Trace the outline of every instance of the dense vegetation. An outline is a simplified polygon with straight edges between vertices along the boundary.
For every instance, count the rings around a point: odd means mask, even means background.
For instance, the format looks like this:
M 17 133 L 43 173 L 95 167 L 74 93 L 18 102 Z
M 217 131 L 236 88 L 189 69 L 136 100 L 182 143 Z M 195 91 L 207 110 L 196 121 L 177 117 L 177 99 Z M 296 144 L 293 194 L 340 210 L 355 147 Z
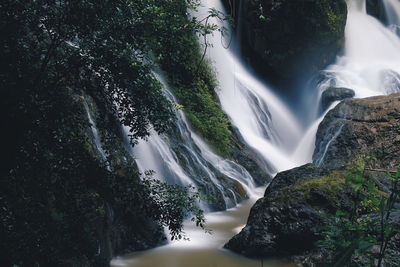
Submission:
M 353 196 L 352 203 L 347 210 L 338 208 L 335 213 L 327 217 L 331 223 L 322 227 L 322 231 L 320 235 L 323 239 L 316 243 L 317 246 L 324 249 L 331 257 L 327 257 L 326 263 L 332 266 L 346 266 L 358 262 L 359 265 L 366 266 L 395 266 L 396 262 L 392 259 L 399 256 L 398 250 L 395 256 L 385 257 L 391 242 L 400 231 L 397 223 L 395 223 L 391 215 L 395 212 L 395 205 L 399 197 L 399 193 L 400 169 L 393 171 L 382 169 L 371 168 L 373 157 L 369 157 L 366 159 L 359 159 L 343 176 L 342 183 L 351 188 Z M 367 174 L 368 171 L 376 172 Z M 337 195 L 336 200 L 341 199 Z
M 153 64 L 158 62 L 168 75 L 193 127 L 223 154 L 229 153 L 229 132 L 227 119 L 220 109 L 214 93 L 216 85 L 211 71 L 201 59 L 201 51 L 194 33 L 206 30 L 198 21 L 188 19 L 187 8 L 197 6 L 196 1 L 119 0 L 37 1 L 5 0 L 0 3 L 0 78 L 2 123 L 7 127 L 2 133 L 2 153 L 6 156 L 1 169 L 0 192 L 0 214 L 1 262 L 6 266 L 17 264 L 21 266 L 42 265 L 46 266 L 67 265 L 95 261 L 99 264 L 107 262 L 114 252 L 123 252 L 128 248 L 127 243 L 132 242 L 135 225 L 148 225 L 151 218 L 170 228 L 174 237 L 180 237 L 181 223 L 186 213 L 195 212 L 198 224 L 202 225 L 202 214 L 194 205 L 197 194 L 149 180 L 139 181 L 139 174 L 133 161 L 125 158 L 118 128 L 121 123 L 131 129 L 131 142 L 149 135 L 151 127 L 158 132 L 166 131 L 173 121 L 173 105 L 163 96 L 162 87 L 152 74 Z M 84 103 L 91 98 L 98 114 L 100 130 L 107 154 L 107 164 L 99 156 L 93 143 Z M 157 244 L 162 237 L 159 228 L 154 226 L 153 235 L 159 235 L 151 245 Z M 144 249 L 146 245 L 131 245 L 131 249 Z
M 197 38 L 206 36 L 217 30 L 223 32 L 222 28 L 213 23 L 206 23 L 205 18 L 214 18 L 221 21 L 229 19 L 215 10 L 211 10 L 199 19 L 193 18 L 189 20 L 187 17 L 187 6 L 181 4 L 184 1 L 155 1 L 158 6 L 157 14 L 154 14 L 158 22 L 155 29 L 151 33 L 153 40 L 151 46 L 162 67 L 167 73 L 173 87 L 173 91 L 181 103 L 192 127 L 201 135 L 222 155 L 228 156 L 231 148 L 229 122 L 225 115 L 220 108 L 219 103 L 216 99 L 215 93 L 217 85 L 213 71 L 208 62 L 203 58 L 204 51 L 209 45 L 206 38 L 201 47 Z M 197 1 L 192 1 L 189 6 L 195 11 L 199 5 Z M 165 27 L 171 30 L 165 31 Z M 157 25 L 162 23 L 163 27 Z

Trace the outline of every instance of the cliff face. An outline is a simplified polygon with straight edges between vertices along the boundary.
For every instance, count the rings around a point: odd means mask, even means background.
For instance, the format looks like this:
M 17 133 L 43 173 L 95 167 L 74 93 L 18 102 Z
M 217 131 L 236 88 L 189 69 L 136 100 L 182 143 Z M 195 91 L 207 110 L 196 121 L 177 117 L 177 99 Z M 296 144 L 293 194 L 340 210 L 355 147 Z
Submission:
M 301 255 L 301 257 L 294 257 L 295 261 L 302 263 L 306 266 L 325 263 L 328 256 L 315 249 L 314 243 L 321 238 L 319 234 L 323 225 L 328 225 L 332 223 L 328 218 L 338 210 L 348 211 L 352 209 L 353 202 L 357 197 L 351 186 L 347 183 L 345 178 L 349 173 L 348 166 L 352 164 L 357 157 L 372 154 L 378 159 L 375 167 L 391 170 L 400 167 L 400 143 L 398 139 L 399 134 L 400 104 L 400 93 L 388 96 L 382 96 L 363 99 L 349 99 L 345 100 L 328 113 L 318 129 L 314 159 L 319 166 L 309 164 L 280 173 L 276 176 L 267 189 L 264 197 L 257 202 L 252 209 L 245 228 L 228 242 L 225 247 L 239 253 L 253 257 L 264 257 L 280 255 L 290 257 Z M 388 178 L 375 170 L 365 171 L 366 177 L 374 177 L 378 183 L 377 187 L 384 192 L 388 190 Z M 399 248 L 397 235 L 389 244 L 388 257 L 396 260 L 396 252 Z M 399 211 L 395 210 L 391 217 L 391 224 L 396 227 L 400 226 Z M 375 216 L 372 212 L 363 216 Z
M 243 53 L 248 56 L 252 65 L 268 79 L 280 83 L 286 83 L 297 80 L 304 75 L 308 76 L 331 63 L 343 46 L 344 40 L 344 31 L 347 14 L 347 8 L 344 0 L 301 0 L 297 1 L 285 0 L 272 1 L 262 0 L 241 2 L 243 10 L 237 12 L 238 28 L 241 33 L 241 42 L 243 46 Z

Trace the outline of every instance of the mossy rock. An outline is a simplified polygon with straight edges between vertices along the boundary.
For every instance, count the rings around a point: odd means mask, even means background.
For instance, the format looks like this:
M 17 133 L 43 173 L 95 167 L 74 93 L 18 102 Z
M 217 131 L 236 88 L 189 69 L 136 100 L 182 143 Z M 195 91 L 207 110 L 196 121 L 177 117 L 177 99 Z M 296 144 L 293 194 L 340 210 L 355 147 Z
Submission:
M 239 22 L 243 28 L 242 44 L 244 52 L 256 68 L 269 79 L 281 83 L 305 75 L 309 75 L 323 68 L 333 62 L 338 52 L 342 49 L 344 42 L 344 32 L 347 15 L 347 7 L 344 0 L 277 0 L 273 1 L 265 0 L 244 1 L 244 18 Z

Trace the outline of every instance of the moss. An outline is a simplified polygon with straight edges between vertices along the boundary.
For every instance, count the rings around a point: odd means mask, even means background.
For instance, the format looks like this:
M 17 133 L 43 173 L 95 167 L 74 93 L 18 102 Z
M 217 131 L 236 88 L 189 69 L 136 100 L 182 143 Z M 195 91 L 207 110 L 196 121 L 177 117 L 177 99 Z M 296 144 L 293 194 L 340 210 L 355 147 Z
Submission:
M 341 30 L 341 22 L 342 20 L 341 16 L 334 12 L 331 7 L 328 7 L 327 10 L 327 21 L 329 28 L 332 33 L 340 34 Z
M 328 175 L 318 179 L 309 180 L 298 184 L 293 187 L 293 190 L 299 192 L 307 198 L 310 198 L 312 190 L 315 190 L 326 197 L 329 201 L 333 202 L 337 202 L 341 197 L 344 191 L 344 188 L 347 187 L 346 182 L 344 177 L 346 173 L 338 171 L 334 171 Z
M 228 128 L 229 122 L 225 115 L 222 111 L 219 104 L 210 93 L 210 90 L 203 80 L 199 80 L 192 86 L 194 86 L 192 90 L 195 94 L 189 94 L 188 98 L 194 99 L 193 101 L 186 104 L 184 110 L 190 123 L 194 130 L 204 137 L 221 155 L 225 156 L 229 155 L 231 145 L 230 142 L 230 136 L 231 134 Z M 177 96 L 181 95 L 179 91 Z
M 346 183 L 345 178 L 346 172 L 340 171 L 334 171 L 326 175 L 316 179 L 306 180 L 300 181 L 293 185 L 288 186 L 283 189 L 283 193 L 277 194 L 277 198 L 272 200 L 272 204 L 275 205 L 289 204 L 293 201 L 297 203 L 302 203 L 306 205 L 310 205 L 318 209 L 329 210 L 333 210 L 344 205 L 345 206 L 343 196 L 350 187 Z
M 315 165 L 310 165 L 306 167 L 308 168 L 306 169 L 316 169 L 319 167 Z
M 166 28 L 160 31 L 159 42 L 153 45 L 154 54 L 159 55 L 158 58 L 162 68 L 167 74 L 174 93 L 180 103 L 179 104 L 184 106 L 184 111 L 193 129 L 207 141 L 217 152 L 223 156 L 229 156 L 232 144 L 231 137 L 231 133 L 229 129 L 229 121 L 224 113 L 221 109 L 220 104 L 215 92 L 218 84 L 210 62 L 202 59 L 203 48 L 198 42 L 195 31 L 189 27 L 182 29 L 181 25 L 187 25 L 191 23 L 186 16 L 186 8 L 181 8 L 177 9 L 176 6 L 185 7 L 185 1 L 179 0 L 173 4 L 174 9 L 169 10 L 168 6 L 164 5 L 165 10 L 165 14 L 171 14 L 171 17 L 165 17 L 169 24 L 173 24 L 175 26 Z

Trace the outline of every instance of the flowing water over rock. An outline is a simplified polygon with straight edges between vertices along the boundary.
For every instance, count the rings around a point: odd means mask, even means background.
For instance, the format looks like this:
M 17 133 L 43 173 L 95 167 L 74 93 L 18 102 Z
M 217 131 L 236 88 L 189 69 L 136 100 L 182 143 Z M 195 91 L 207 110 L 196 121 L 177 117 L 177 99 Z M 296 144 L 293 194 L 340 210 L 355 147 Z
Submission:
M 383 2 L 385 9 L 389 25 L 394 25 L 398 27 L 399 27 L 400 23 L 400 2 L 397 0 L 383 0 Z
M 375 18 L 366 13 L 365 4 L 365 0 L 348 0 L 349 9 L 345 35 L 346 40 L 344 54 L 338 57 L 336 64 L 331 65 L 325 72 L 328 77 L 320 88 L 323 90 L 331 86 L 349 88 L 354 90 L 357 98 L 398 92 L 399 88 L 400 58 L 400 38 L 388 27 L 387 27 Z M 395 14 L 400 14 L 400 2 L 396 0 L 386 0 L 385 4 L 390 2 L 393 8 L 387 8 Z M 398 23 L 394 19 L 392 23 Z
M 176 113 L 177 120 L 175 129 L 161 136 L 153 131 L 148 141 L 142 140 L 131 149 L 131 154 L 135 157 L 140 171 L 155 170 L 155 177 L 158 177 L 166 182 L 185 186 L 192 184 L 202 187 L 207 195 L 213 196 L 218 200 L 210 206 L 211 208 L 220 209 L 224 209 L 233 207 L 240 201 L 252 194 L 254 187 L 254 182 L 252 177 L 246 169 L 231 160 L 225 159 L 214 153 L 206 143 L 195 133 L 191 129 L 182 111 L 178 109 Z M 164 86 L 164 92 L 167 98 L 173 103 L 177 103 L 167 84 L 161 74 L 154 74 Z M 206 209 L 209 207 L 202 207 Z
M 305 126 L 293 113 L 288 105 L 277 96 L 247 68 L 233 51 L 224 47 L 225 40 L 218 34 L 214 34 L 209 41 L 214 45 L 208 49 L 208 56 L 215 67 L 219 84 L 217 93 L 223 109 L 236 129 L 238 134 L 245 144 L 262 158 L 266 168 L 272 175 L 276 173 L 311 161 L 317 128 L 327 111 L 318 111 L 319 102 L 323 91 L 333 87 L 348 88 L 354 90 L 356 98 L 398 92 L 400 88 L 400 40 L 393 30 L 393 25 L 399 25 L 400 5 L 397 0 L 383 0 L 391 26 L 386 26 L 371 16 L 367 15 L 365 0 L 348 0 L 349 13 L 346 28 L 346 41 L 343 55 L 339 56 L 336 63 L 330 66 L 324 71 L 312 98 L 313 103 L 307 109 L 312 122 Z M 174 242 L 156 249 L 113 260 L 111 266 L 260 266 L 260 261 L 254 261 L 239 257 L 220 248 L 244 226 L 250 208 L 256 199 L 262 195 L 255 187 L 251 175 L 241 166 L 216 154 L 190 129 L 182 111 L 178 110 L 176 132 L 171 135 L 158 136 L 155 132 L 150 138 L 150 142 L 141 141 L 131 152 L 142 171 L 149 169 L 156 170 L 156 176 L 164 179 L 169 182 L 185 185 L 193 183 L 203 185 L 210 193 L 221 199 L 216 208 L 234 207 L 238 201 L 250 196 L 250 200 L 245 200 L 234 208 L 226 211 L 207 214 L 208 226 L 215 232 L 210 237 L 190 224 L 186 224 L 186 233 L 192 240 L 188 242 Z M 223 10 L 221 2 L 214 0 L 203 0 L 203 6 L 195 16 L 203 18 L 210 7 Z M 159 80 L 165 85 L 165 93 L 172 102 L 177 102 L 162 77 L 158 75 Z M 268 262 L 265 266 L 286 266 L 281 262 Z M 332 142 L 333 135 L 327 136 L 326 147 Z M 324 159 L 324 153 L 314 161 L 321 163 Z
M 400 1 L 394 0 L 384 0 L 387 14 L 390 25 L 386 26 L 381 22 L 375 18 L 366 13 L 366 0 L 348 0 L 348 15 L 345 33 L 345 47 L 343 55 L 339 56 L 336 63 L 328 67 L 322 74 L 326 77 L 319 83 L 319 89 L 320 93 L 333 87 L 340 88 L 342 87 L 354 90 L 356 98 L 362 98 L 371 96 L 391 94 L 400 92 L 400 39 L 393 30 L 394 24 L 397 28 L 400 22 L 394 19 L 400 17 Z M 322 163 L 325 153 L 321 152 L 326 150 L 339 131 L 339 129 L 332 129 L 331 134 L 326 136 L 321 143 L 326 146 L 319 148 L 320 153 L 314 157 L 314 162 L 318 165 Z M 332 107 L 339 102 L 335 102 L 331 107 Z

